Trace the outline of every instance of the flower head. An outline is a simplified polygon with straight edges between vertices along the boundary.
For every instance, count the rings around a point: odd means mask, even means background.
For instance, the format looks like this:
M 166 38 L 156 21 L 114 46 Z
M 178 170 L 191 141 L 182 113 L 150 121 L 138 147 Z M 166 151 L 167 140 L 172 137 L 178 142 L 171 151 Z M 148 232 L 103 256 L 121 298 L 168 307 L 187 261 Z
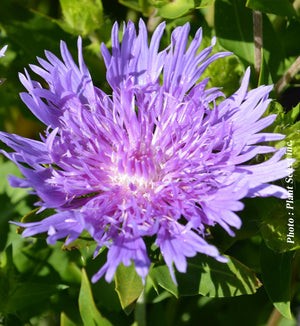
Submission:
M 199 52 L 202 34 L 200 28 L 188 47 L 189 24 L 178 27 L 172 33 L 170 46 L 159 52 L 159 45 L 165 26 L 164 22 L 156 28 L 149 45 L 145 24 L 140 20 L 138 35 L 132 22 L 124 26 L 122 43 L 119 42 L 119 29 L 116 23 L 112 31 L 112 54 L 103 44 L 101 50 L 107 69 L 107 79 L 112 89 L 112 94 L 108 95 L 94 86 L 89 72 L 83 61 L 81 38 L 78 39 L 78 66 L 73 60 L 64 42 L 60 42 L 62 61 L 49 52 L 45 52 L 47 60 L 38 58 L 40 66 L 32 65 L 31 69 L 48 83 L 50 89 L 31 79 L 27 71 L 19 77 L 28 92 L 20 94 L 27 107 L 48 127 L 39 141 L 1 132 L 1 140 L 16 151 L 4 154 L 18 165 L 25 178 L 10 177 L 10 182 L 13 187 L 32 188 L 41 200 L 38 204 L 45 208 L 56 208 L 56 214 L 36 223 L 15 223 L 26 228 L 23 233 L 25 237 L 48 231 L 48 243 L 52 244 L 58 239 L 67 237 L 67 244 L 73 241 L 86 229 L 98 243 L 98 248 L 108 246 L 107 261 L 93 278 L 94 282 L 105 274 L 106 281 L 111 281 L 120 262 L 127 266 L 134 262 L 137 273 L 144 279 L 149 271 L 150 263 L 145 242 L 146 237 L 154 237 L 174 280 L 173 263 L 180 272 L 186 272 L 186 258 L 201 253 L 214 257 L 220 261 L 226 261 L 215 247 L 206 242 L 207 226 L 220 225 L 231 235 L 235 235 L 232 228 L 240 229 L 241 221 L 235 212 L 244 209 L 241 200 L 245 197 L 266 196 L 287 197 L 287 190 L 268 183 L 287 175 L 290 162 L 280 159 L 285 152 L 259 143 L 282 139 L 283 135 L 260 132 L 274 121 L 275 115 L 261 118 L 271 100 L 267 98 L 272 86 L 262 86 L 247 92 L 250 73 L 247 69 L 240 88 L 233 95 L 216 105 L 214 99 L 224 95 L 216 88 L 206 89 L 208 78 L 197 83 L 203 72 L 212 61 L 225 56 L 230 53 L 218 53 L 210 56 L 215 39 L 211 46 Z M 276 152 L 271 158 L 263 163 L 251 165 L 247 163 L 258 154 Z

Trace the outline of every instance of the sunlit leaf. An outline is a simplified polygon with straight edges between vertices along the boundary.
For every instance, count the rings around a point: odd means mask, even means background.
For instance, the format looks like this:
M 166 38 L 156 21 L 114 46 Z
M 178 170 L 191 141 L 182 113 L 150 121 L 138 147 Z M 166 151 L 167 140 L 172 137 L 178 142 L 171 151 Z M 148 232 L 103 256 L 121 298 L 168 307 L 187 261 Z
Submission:
M 81 269 L 77 262 L 80 261 L 80 252 L 76 250 L 71 252 L 61 250 L 61 243 L 58 243 L 50 248 L 54 250 L 51 255 L 47 260 L 47 261 L 61 278 L 66 282 L 78 285 L 81 283 Z
M 118 294 L 122 308 L 127 314 L 131 313 L 134 308 L 135 303 L 138 298 L 141 294 L 144 288 L 141 278 L 137 274 L 135 270 L 134 263 L 127 267 L 120 263 L 117 269 L 115 276 L 116 290 Z
M 255 293 L 261 285 L 260 281 L 250 269 L 232 257 L 227 257 L 230 261 L 227 263 L 222 263 L 218 262 L 212 258 L 203 255 L 199 255 L 194 258 L 190 259 L 189 258 L 187 272 L 185 273 L 176 273 L 176 277 L 178 284 L 177 288 L 172 281 L 167 266 L 160 266 L 152 269 L 150 273 L 151 280 L 157 289 L 158 285 L 176 296 L 186 296 L 199 294 L 210 297 L 230 297 Z
M 187 22 L 191 23 L 190 41 L 197 28 L 203 27 L 202 48 L 210 45 L 212 35 L 217 34 L 217 42 L 212 54 L 224 49 L 236 53 L 231 56 L 217 60 L 207 68 L 201 78 L 210 77 L 208 87 L 221 87 L 225 95 L 229 96 L 238 88 L 245 66 L 254 65 L 252 8 L 263 12 L 263 39 L 262 64 L 259 85 L 276 84 L 300 53 L 300 24 L 294 8 L 299 4 L 298 0 L 123 0 L 115 1 L 83 0 L 1 0 L 0 21 L 0 47 L 8 44 L 6 56 L 0 59 L 0 129 L 34 139 L 44 129 L 22 102 L 17 94 L 25 90 L 18 79 L 18 72 L 22 72 L 31 63 L 36 64 L 36 56 L 44 57 L 43 50 L 47 49 L 59 57 L 59 41 L 64 40 L 77 63 L 76 35 L 83 35 L 84 59 L 92 74 L 95 85 L 104 91 L 112 92 L 105 78 L 106 70 L 99 49 L 102 41 L 111 47 L 110 34 L 113 22 L 132 19 L 137 27 L 139 17 L 147 17 L 146 22 L 149 33 L 162 19 L 167 19 L 167 25 L 160 44 L 160 51 L 169 45 L 171 31 Z M 213 242 L 221 252 L 228 252 L 260 274 L 265 288 L 252 295 L 245 295 L 235 298 L 229 297 L 242 294 L 252 294 L 260 284 L 251 270 L 231 257 L 229 264 L 221 264 L 201 255 L 189 260 L 187 274 L 175 273 L 179 286 L 174 285 L 167 266 L 154 266 L 147 280 L 145 293 L 147 325 L 199 325 L 237 325 L 254 326 L 267 324 L 272 309 L 269 298 L 280 313 L 286 317 L 290 318 L 290 300 L 289 295 L 293 296 L 293 313 L 299 304 L 299 285 L 296 278 L 293 282 L 293 291 L 288 293 L 291 268 L 289 259 L 300 246 L 300 227 L 296 216 L 300 209 L 300 195 L 298 182 L 300 178 L 300 121 L 296 122 L 300 111 L 300 105 L 287 112 L 277 103 L 271 103 L 267 114 L 277 113 L 277 120 L 265 131 L 285 134 L 286 138 L 270 145 L 279 148 L 290 144 L 286 157 L 296 158 L 293 174 L 276 183 L 282 187 L 291 187 L 291 203 L 274 198 L 257 198 L 245 200 L 246 208 L 239 214 L 244 224 L 234 237 L 230 237 L 219 227 L 214 227 L 211 233 Z M 96 244 L 88 234 L 82 234 L 78 239 L 67 246 L 63 245 L 64 238 L 55 245 L 48 246 L 45 240 L 46 234 L 25 238 L 16 233 L 16 226 L 7 222 L 11 220 L 27 222 L 37 222 L 55 213 L 55 210 L 31 211 L 33 202 L 38 199 L 27 195 L 27 190 L 10 187 L 6 179 L 8 174 L 22 176 L 17 166 L 13 163 L 2 160 L 0 164 L 0 252 L 0 294 L 0 324 L 11 326 L 58 324 L 66 326 L 98 325 L 137 326 L 136 309 L 143 286 L 133 267 L 120 266 L 116 274 L 116 282 L 107 283 L 103 277 L 91 288 L 85 273 L 80 272 L 83 265 L 90 275 L 94 275 L 106 261 L 107 249 L 93 260 L 93 254 Z M 296 321 L 282 318 L 278 326 L 296 326 Z M 263 237 L 266 244 L 260 259 L 258 248 Z M 254 159 L 260 163 L 273 154 L 264 154 Z M 252 68 L 250 88 L 257 85 Z M 207 26 L 205 20 L 215 12 L 215 21 L 210 19 Z M 290 83 L 299 84 L 299 73 Z M 150 258 L 158 262 L 156 251 Z M 33 79 L 38 77 L 28 69 Z M 77 303 L 81 283 L 79 308 Z M 211 6 L 209 10 L 199 8 Z M 177 301 L 173 296 L 180 297 Z
M 119 0 L 119 3 L 133 10 L 143 13 L 144 16 L 149 16 L 153 11 L 154 7 L 153 6 L 153 2 L 155 1 L 149 0 Z
M 81 317 L 85 326 L 112 326 L 112 324 L 105 318 L 101 315 L 96 306 L 93 297 L 90 285 L 85 269 L 82 269 L 82 279 L 80 291 L 79 296 L 79 309 Z
M 171 0 L 173 1 L 165 0 L 153 0 L 153 4 L 157 9 L 157 14 L 162 17 L 168 19 L 174 19 L 182 16 L 186 14 L 190 11 L 194 9 L 197 9 L 207 7 L 211 5 L 216 1 L 214 0 Z
M 159 286 L 166 290 L 178 298 L 179 295 L 177 286 L 175 285 L 171 277 L 168 267 L 165 265 L 159 265 L 161 266 L 156 266 L 152 269 L 150 270 L 149 277 L 150 278 L 157 293 L 159 293 Z
M 62 10 L 66 25 L 60 25 L 64 28 L 72 33 L 77 34 L 81 34 L 85 35 L 99 28 L 103 21 L 103 9 L 101 0 L 60 0 Z
M 157 14 L 162 17 L 168 19 L 173 19 L 177 18 L 186 14 L 191 10 L 194 9 L 194 0 L 175 0 L 170 2 L 168 1 L 160 1 L 154 2 L 154 4 L 157 8 Z
M 20 216 L 30 209 L 29 208 L 26 202 L 27 192 L 25 189 L 15 188 L 10 187 L 7 179 L 7 175 L 12 174 L 20 177 L 21 174 L 18 168 L 13 162 L 7 161 L 0 161 L 0 205 L 1 209 L 0 228 L 0 250 L 4 249 L 7 241 L 9 228 L 9 220 L 19 219 Z
M 214 4 L 215 0 L 194 0 L 195 9 L 196 8 L 202 8 L 210 6 Z
M 90 246 L 96 243 L 96 241 L 92 238 L 88 232 L 89 231 L 84 230 L 80 236 L 76 240 L 72 242 L 67 245 L 64 244 L 62 247 L 62 250 L 66 250 L 68 251 L 76 249 L 81 249 L 87 246 Z
M 73 322 L 72 321 L 72 320 L 68 318 L 68 316 L 63 312 L 62 311 L 60 318 L 60 326 L 78 326 Z
M 210 64 L 204 72 L 200 79 L 209 78 L 208 87 L 218 87 L 222 84 L 222 92 L 227 96 L 232 95 L 238 88 L 240 84 L 240 80 L 242 76 L 244 71 L 243 66 L 240 62 L 235 55 L 232 55 L 227 57 L 218 59 Z M 217 48 L 216 52 L 218 52 L 218 46 L 218 42 L 214 49 Z M 219 100 L 224 100 L 221 96 Z
M 5 161 L 0 161 L 0 194 L 7 194 L 11 199 L 12 203 L 16 203 L 27 196 L 27 190 L 20 188 L 14 188 L 10 186 L 7 179 L 8 175 L 13 175 L 18 177 L 22 177 L 22 175 L 18 167 L 13 162 L 9 161 L 3 162 Z
M 253 32 L 252 11 L 245 7 L 244 1 L 238 0 L 230 0 L 228 1 L 216 1 L 215 8 L 215 24 L 216 34 L 220 43 L 224 48 L 233 52 L 240 58 L 250 64 L 254 64 L 254 55 Z

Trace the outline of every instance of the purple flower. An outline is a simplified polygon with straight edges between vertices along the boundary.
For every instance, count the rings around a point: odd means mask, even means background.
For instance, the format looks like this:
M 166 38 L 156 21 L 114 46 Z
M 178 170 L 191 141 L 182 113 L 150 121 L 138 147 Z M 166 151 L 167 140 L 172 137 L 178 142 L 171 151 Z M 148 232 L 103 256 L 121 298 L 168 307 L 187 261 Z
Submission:
M 246 71 L 240 89 L 216 106 L 215 99 L 224 95 L 216 88 L 206 89 L 208 78 L 197 83 L 203 72 L 212 61 L 225 56 L 230 53 L 218 53 L 210 56 L 215 39 L 211 46 L 199 52 L 202 34 L 200 28 L 188 47 L 189 24 L 178 27 L 172 33 L 170 46 L 159 52 L 159 45 L 165 26 L 164 22 L 157 27 L 148 46 L 147 32 L 144 22 L 140 20 L 138 36 L 133 23 L 129 22 L 123 31 L 123 40 L 119 44 L 119 29 L 116 23 L 112 31 L 112 55 L 103 44 L 101 50 L 107 69 L 107 79 L 112 89 L 112 94 L 108 95 L 94 86 L 89 72 L 83 61 L 81 38 L 78 39 L 78 56 L 79 66 L 74 62 L 64 42 L 60 42 L 63 62 L 49 52 L 45 52 L 47 61 L 38 57 L 40 66 L 30 65 L 31 69 L 48 83 L 49 89 L 31 79 L 27 71 L 19 77 L 27 92 L 20 95 L 32 113 L 48 127 L 39 141 L 1 132 L 1 140 L 16 151 L 4 154 L 18 165 L 25 178 L 9 177 L 12 187 L 31 188 L 42 200 L 37 204 L 44 208 L 56 208 L 56 214 L 36 223 L 15 223 L 26 228 L 23 233 L 25 237 L 48 231 L 48 243 L 52 244 L 61 238 L 67 238 L 67 244 L 75 240 L 86 229 L 98 244 L 95 256 L 103 245 L 108 247 L 107 261 L 93 278 L 94 283 L 104 275 L 107 281 L 111 281 L 120 262 L 127 266 L 134 262 L 137 273 L 144 279 L 148 274 L 150 263 L 145 242 L 146 237 L 154 237 L 174 280 L 173 262 L 179 272 L 185 272 L 187 265 L 186 258 L 201 253 L 211 256 L 222 262 L 226 261 L 215 247 L 206 242 L 207 226 L 218 224 L 234 237 L 233 228 L 241 228 L 241 221 L 235 212 L 244 209 L 241 200 L 245 197 L 266 196 L 287 197 L 287 190 L 268 183 L 288 175 L 291 162 L 287 160 L 280 160 L 285 151 L 259 143 L 283 139 L 283 135 L 260 132 L 275 120 L 275 114 L 261 118 L 270 103 L 268 96 L 272 86 L 262 86 L 247 92 L 250 70 Z M 276 152 L 269 160 L 259 164 L 248 164 L 257 154 Z
M 4 56 L 5 56 L 5 52 L 8 46 L 6 45 L 1 49 L 0 50 L 0 58 Z

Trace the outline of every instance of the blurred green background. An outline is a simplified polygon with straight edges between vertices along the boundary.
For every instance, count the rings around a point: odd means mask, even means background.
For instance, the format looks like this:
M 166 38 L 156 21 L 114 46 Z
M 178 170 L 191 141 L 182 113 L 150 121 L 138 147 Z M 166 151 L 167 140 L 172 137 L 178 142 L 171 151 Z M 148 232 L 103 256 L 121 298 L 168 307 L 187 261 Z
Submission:
M 219 228 L 212 229 L 213 243 L 240 262 L 236 271 L 245 273 L 232 280 L 220 269 L 212 270 L 212 263 L 207 262 L 208 270 L 202 269 L 207 281 L 196 288 L 187 275 L 182 279 L 183 289 L 176 289 L 156 273 L 161 266 L 156 267 L 141 296 L 142 286 L 130 268 L 124 272 L 134 276 L 128 284 L 128 279 L 108 284 L 102 278 L 97 284 L 90 284 L 90 278 L 105 261 L 105 252 L 92 260 L 95 244 L 78 241 L 74 246 L 64 247 L 62 241 L 53 246 L 48 246 L 43 238 L 23 239 L 9 220 L 19 220 L 34 208 L 35 197 L 27 195 L 26 190 L 10 188 L 6 179 L 9 174 L 20 175 L 16 166 L 1 155 L 0 162 L 0 325 L 16 326 L 21 325 L 51 326 L 136 325 L 171 326 L 175 325 L 240 326 L 295 326 L 300 324 L 300 290 L 299 251 L 300 246 L 299 199 L 299 170 L 297 161 L 294 174 L 295 232 L 295 244 L 291 247 L 286 242 L 286 228 L 287 214 L 284 202 L 276 199 L 250 200 L 246 202 L 246 209 L 240 214 L 244 225 L 235 238 L 230 238 Z M 161 47 L 168 46 L 172 29 L 187 22 L 191 24 L 190 40 L 201 25 L 204 33 L 202 49 L 210 44 L 212 36 L 218 36 L 214 52 L 226 50 L 234 52 L 232 56 L 213 62 L 201 78 L 210 77 L 209 87 L 221 87 L 227 97 L 238 88 L 242 76 L 247 66 L 252 68 L 251 87 L 256 87 L 261 84 L 276 84 L 272 96 L 274 100 L 267 113 L 278 113 L 278 118 L 268 130 L 286 134 L 288 138 L 274 145 L 280 147 L 292 140 L 294 157 L 299 161 L 300 151 L 299 115 L 300 79 L 298 57 L 300 53 L 300 1 L 278 0 L 128 0 L 0 0 L 0 46 L 9 45 L 5 57 L 0 60 L 0 77 L 7 79 L 0 89 L 0 130 L 36 139 L 45 128 L 31 113 L 22 102 L 18 94 L 24 90 L 18 79 L 18 73 L 30 69 L 29 64 L 37 64 L 36 56 L 43 57 L 45 48 L 59 56 L 59 41 L 64 40 L 76 60 L 77 53 L 77 36 L 82 35 L 84 46 L 84 57 L 96 86 L 109 93 L 110 88 L 106 80 L 104 63 L 99 49 L 102 41 L 110 48 L 110 32 L 115 21 L 121 23 L 130 20 L 137 23 L 140 17 L 145 20 L 150 36 L 158 24 L 165 20 L 167 24 Z M 248 295 L 238 295 L 234 287 L 242 281 L 249 282 Z M 260 56 L 255 56 L 254 36 L 263 40 L 263 48 L 259 48 Z M 211 285 L 215 287 L 214 294 L 204 295 L 204 288 Z M 223 291 L 223 283 L 231 284 L 229 292 Z M 261 22 L 263 30 L 255 29 Z M 254 19 L 254 10 L 258 18 Z M 196 266 L 205 266 L 195 262 Z

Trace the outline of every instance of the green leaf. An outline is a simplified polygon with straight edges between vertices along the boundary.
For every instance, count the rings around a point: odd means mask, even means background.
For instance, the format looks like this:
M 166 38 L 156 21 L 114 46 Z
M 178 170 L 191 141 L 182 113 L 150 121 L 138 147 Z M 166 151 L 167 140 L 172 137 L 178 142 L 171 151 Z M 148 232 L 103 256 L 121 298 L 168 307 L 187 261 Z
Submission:
M 78 238 L 78 239 L 75 240 L 67 245 L 64 244 L 62 247 L 62 250 L 66 250 L 68 251 L 76 249 L 80 249 L 84 248 L 88 246 L 94 245 L 96 242 L 90 235 L 88 231 L 84 230 Z
M 134 263 L 127 267 L 122 264 L 119 265 L 115 275 L 116 291 L 118 294 L 122 308 L 126 314 L 130 314 L 134 308 L 136 300 L 138 299 L 142 292 L 144 288 L 141 277 L 136 274 Z
M 286 114 L 285 119 L 286 123 L 290 125 L 294 123 L 299 116 L 300 112 L 300 104 L 299 104 L 296 106 Z
M 293 177 L 294 180 L 300 181 L 300 132 L 299 134 L 300 126 L 300 120 L 294 123 L 299 116 L 300 108 L 300 103 L 286 114 L 279 102 L 272 101 L 265 114 L 266 115 L 272 114 L 274 113 L 278 115 L 275 121 L 271 126 L 266 129 L 269 132 L 280 133 L 286 135 L 284 139 L 275 143 L 276 148 L 286 147 L 289 145 L 290 149 L 287 153 L 286 157 L 296 159 L 296 161 L 293 165 L 294 170 L 295 169 Z
M 285 27 L 280 28 L 280 39 L 281 39 L 284 46 L 287 57 L 298 57 L 298 56 L 300 52 L 300 42 L 295 41 L 298 40 L 300 33 L 300 23 L 299 19 L 292 19 L 294 20 L 289 20 Z M 293 60 L 288 67 L 286 69 L 290 68 L 289 67 L 293 62 Z
M 30 272 L 27 277 L 20 273 L 19 268 L 17 269 L 15 265 L 15 256 L 12 255 L 12 247 L 10 244 L 5 251 L 5 256 L 0 269 L 0 311 L 6 315 L 11 314 L 17 314 L 25 319 L 41 313 L 41 309 L 45 308 L 49 303 L 49 297 L 59 294 L 60 289 L 65 289 L 65 286 L 52 281 L 46 276 L 42 276 L 37 273 L 42 267 L 41 261 L 36 260 L 34 267 Z
M 153 11 L 154 7 L 153 6 L 153 1 L 151 0 L 119 0 L 119 3 L 133 10 L 141 12 L 144 16 L 148 17 Z
M 112 326 L 112 324 L 105 318 L 101 315 L 96 306 L 93 297 L 90 285 L 85 269 L 82 269 L 82 279 L 80 291 L 79 296 L 79 309 L 81 317 L 85 326 Z
M 230 261 L 227 263 L 221 263 L 210 257 L 206 257 L 198 254 L 188 265 L 187 274 L 178 274 L 179 288 L 179 293 L 182 295 L 200 294 L 211 297 L 229 297 L 255 293 L 261 284 L 253 271 L 232 257 L 227 257 Z M 195 286 L 197 285 L 198 289 Z
M 244 6 L 244 1 L 238 0 L 230 0 L 226 1 L 218 0 L 215 5 L 215 27 L 218 40 L 223 47 L 237 55 L 246 66 L 250 65 L 254 66 L 254 48 L 253 25 L 253 14 L 252 10 Z M 271 74 L 274 81 L 278 81 L 278 70 L 280 66 L 284 61 L 285 55 L 283 46 L 267 16 L 263 14 L 263 51 L 264 59 L 268 66 L 268 69 Z
M 186 273 L 176 273 L 176 278 L 178 283 L 178 287 L 173 283 L 167 266 L 161 266 L 153 268 L 150 272 L 150 277 L 156 289 L 158 289 L 158 285 L 173 294 L 177 297 L 195 295 L 199 294 L 210 297 L 232 297 L 242 295 L 255 293 L 261 284 L 253 271 L 232 257 L 227 256 L 229 263 L 221 263 L 210 257 L 202 255 L 197 255 L 196 257 L 188 260 L 188 267 Z
M 273 250 L 279 252 L 284 252 L 299 249 L 300 247 L 300 227 L 299 223 L 296 223 L 295 212 L 299 211 L 300 207 L 300 200 L 295 200 L 296 196 L 296 190 L 290 194 L 294 198 L 290 198 L 285 201 L 275 198 L 265 198 L 258 213 L 261 218 L 260 229 L 262 235 L 267 246 Z M 286 181 L 289 178 L 285 178 Z
M 21 220 L 21 223 L 26 223 L 37 222 L 42 220 L 56 213 L 57 212 L 53 209 L 47 209 L 43 210 L 40 212 L 38 211 L 42 208 L 40 207 L 38 208 L 36 208 L 31 211 L 23 216 Z
M 60 316 L 60 326 L 77 326 L 76 324 L 72 322 L 72 320 L 68 318 L 66 314 L 63 311 Z
M 40 212 L 38 211 L 42 208 L 36 208 L 31 211 L 23 216 L 21 220 L 21 223 L 25 223 L 38 222 L 56 213 L 54 209 L 46 209 Z M 18 227 L 17 232 L 18 234 L 22 234 L 23 230 L 24 232 L 24 227 Z M 33 237 L 41 238 L 45 238 L 46 236 L 46 234 L 38 234 Z
M 10 312 L 9 309 L 9 294 L 11 286 L 13 286 L 12 283 L 17 277 L 17 271 L 15 266 L 13 262 L 12 245 L 10 245 L 6 248 L 3 261 L 1 261 L 0 276 L 0 311 L 3 313 Z
M 5 194 L 0 194 L 0 205 L 1 209 L 0 228 L 0 251 L 4 249 L 6 245 L 8 238 L 8 233 L 10 228 L 10 224 L 9 221 L 12 220 L 19 219 L 19 216 L 24 213 L 24 212 L 29 210 L 29 206 L 28 208 L 25 198 L 21 200 L 17 203 L 13 203 L 13 199 L 9 197 Z
M 157 9 L 157 14 L 162 17 L 168 19 L 174 19 L 182 16 L 186 14 L 191 10 L 196 9 L 198 9 L 210 6 L 216 1 L 214 0 L 175 0 L 171 1 L 165 0 L 153 0 L 153 4 Z
M 280 77 L 279 71 L 281 66 L 283 66 L 285 58 L 285 52 L 283 44 L 277 34 L 271 22 L 269 17 L 265 14 L 262 15 L 263 35 L 263 56 L 266 63 L 267 63 L 268 69 L 272 77 L 272 79 L 275 83 Z
M 19 236 L 18 237 L 19 242 L 13 241 L 14 247 L 14 262 L 17 268 L 20 273 L 27 273 L 32 275 L 32 277 L 39 274 L 40 270 L 42 270 L 48 262 L 48 260 L 52 252 L 52 248 L 50 248 L 44 239 L 36 239 L 32 240 L 28 243 L 26 243 L 26 240 Z
M 0 13 L 1 29 L 4 29 L 9 45 L 8 49 L 14 53 L 13 61 L 8 70 L 11 74 L 9 76 L 5 75 L 8 81 L 4 84 L 9 84 L 12 80 L 16 89 L 22 89 L 19 84 L 20 84 L 14 76 L 15 73 L 22 70 L 24 66 L 36 59 L 36 55 L 41 55 L 43 50 L 46 49 L 57 54 L 59 50 L 58 40 L 62 38 L 66 42 L 70 40 L 69 35 L 65 33 L 59 28 L 54 20 L 34 10 L 27 9 L 25 6 L 22 6 L 20 1 L 1 0 L 1 9 Z M 13 98 L 16 91 L 11 90 L 10 98 Z M 20 106 L 21 101 L 13 102 L 13 103 Z M 36 130 L 31 130 L 31 134 L 36 135 Z M 19 127 L 23 129 L 24 125 Z M 30 115 L 29 110 L 28 110 L 28 116 Z M 2 86 L 3 90 L 6 86 Z M 22 109 L 26 107 L 25 104 Z M 27 113 L 24 109 L 25 115 Z
M 196 9 L 207 7 L 208 7 L 214 4 L 215 0 L 194 0 L 194 5 Z
M 264 13 L 271 13 L 276 15 L 283 16 L 292 17 L 297 15 L 297 14 L 292 4 L 289 0 L 247 0 L 246 6 L 254 10 L 260 11 Z
M 9 228 L 9 221 L 12 217 L 14 213 L 14 208 L 10 202 L 9 198 L 6 196 L 1 194 L 0 197 L 1 212 L 0 225 L 0 251 L 1 251 L 5 248 L 8 236 Z
M 270 299 L 278 311 L 285 317 L 289 319 L 293 319 L 292 318 L 290 307 L 290 296 L 291 274 L 291 265 L 292 253 L 289 252 L 285 253 L 276 253 L 270 249 L 262 242 L 261 253 L 261 267 L 263 284 L 268 295 Z
M 60 0 L 62 11 L 64 18 L 66 24 L 61 24 L 61 27 L 72 33 L 86 35 L 100 27 L 103 21 L 103 8 L 101 0 Z
M 162 17 L 166 19 L 174 19 L 182 16 L 186 14 L 191 10 L 194 9 L 194 0 L 175 0 L 170 2 L 168 1 L 155 1 L 153 5 L 157 7 L 157 14 Z M 160 4 L 163 3 L 165 4 Z
M 54 250 L 51 255 L 47 260 L 47 263 L 51 265 L 53 269 L 65 282 L 75 284 L 79 284 L 80 286 L 81 280 L 81 270 L 79 262 L 80 262 L 80 251 L 72 251 L 71 253 L 61 250 L 61 243 L 57 243 L 50 248 Z
M 9 298 L 8 307 L 9 311 L 15 311 L 26 310 L 33 306 L 38 304 L 42 301 L 48 301 L 50 296 L 58 292 L 58 287 L 54 284 L 47 284 L 43 279 L 39 278 L 41 282 L 23 282 L 17 283 L 15 289 L 10 293 Z
M 259 76 L 258 85 L 272 85 L 273 83 L 272 77 L 269 70 L 268 66 L 265 60 L 264 53 L 263 49 L 262 48 L 261 55 L 261 68 Z
M 237 56 L 248 64 L 254 64 L 254 55 L 253 32 L 252 11 L 244 6 L 244 1 L 238 0 L 232 0 L 224 1 L 218 0 L 215 4 L 215 27 L 218 40 L 223 47 L 228 50 L 234 52 Z
M 142 8 L 140 4 L 140 1 L 136 0 L 118 0 L 120 4 L 121 4 L 127 7 L 136 11 L 141 11 L 141 13 L 143 9 Z
M 178 289 L 176 285 L 174 283 L 172 279 L 167 265 L 159 265 L 151 269 L 148 276 L 152 282 L 155 289 L 158 294 L 159 292 L 159 286 L 166 290 L 172 294 L 177 298 L 179 297 Z
M 211 63 L 204 72 L 200 78 L 203 79 L 209 77 L 208 88 L 213 87 L 220 87 L 222 84 L 222 92 L 227 96 L 231 95 L 238 89 L 240 85 L 240 81 L 243 74 L 244 70 L 243 66 L 236 56 L 232 55 L 227 57 L 221 58 Z M 213 53 L 223 50 L 217 43 L 213 50 Z M 224 100 L 221 96 L 219 100 Z
M 10 161 L 5 161 L 7 162 L 1 162 L 0 165 L 0 194 L 7 194 L 11 199 L 12 203 L 16 203 L 27 196 L 28 195 L 27 190 L 20 188 L 14 188 L 10 186 L 7 179 L 8 175 L 13 175 L 18 177 L 22 177 L 22 175 L 18 167 L 14 163 Z

